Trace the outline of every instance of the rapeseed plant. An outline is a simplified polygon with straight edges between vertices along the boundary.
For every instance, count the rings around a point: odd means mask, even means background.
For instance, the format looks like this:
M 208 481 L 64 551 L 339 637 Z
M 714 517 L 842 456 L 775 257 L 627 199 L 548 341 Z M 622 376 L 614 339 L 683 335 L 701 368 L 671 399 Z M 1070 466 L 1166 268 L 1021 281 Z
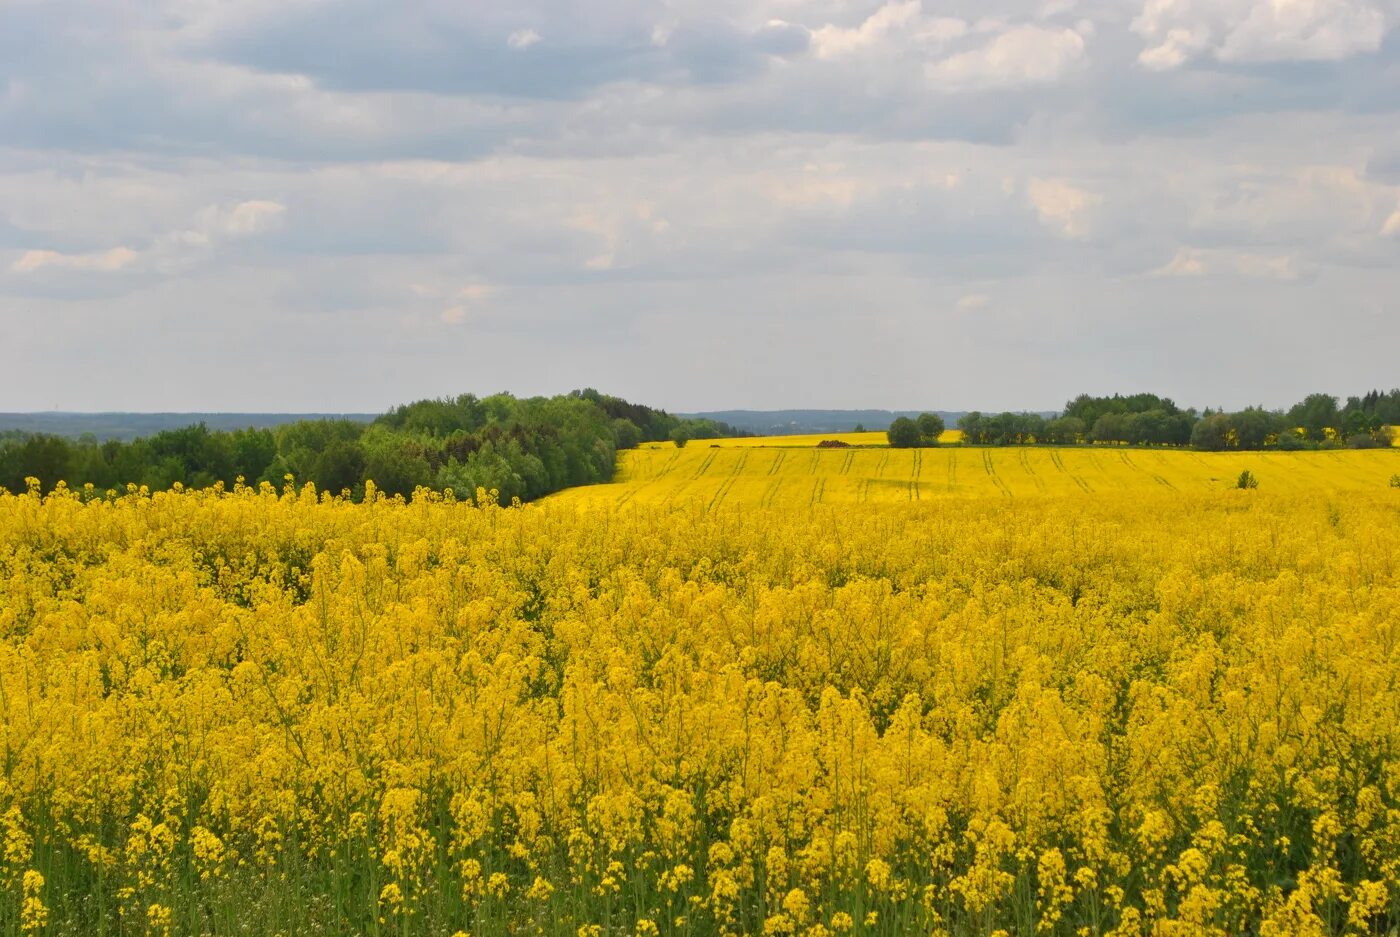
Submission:
M 1031 504 L 1001 494 L 889 506 L 533 506 L 515 509 L 428 492 L 356 503 L 293 485 L 165 492 L 0 494 L 0 932 L 11 934 L 528 934 L 591 937 L 735 934 L 1382 934 L 1400 921 L 1400 507 L 1363 464 L 1335 457 L 1336 488 L 1311 492 L 1288 485 L 1283 461 L 1270 461 L 1268 487 L 1243 498 L 1224 481 L 1189 492 L 1150 481 L 1130 493 L 1048 494 Z

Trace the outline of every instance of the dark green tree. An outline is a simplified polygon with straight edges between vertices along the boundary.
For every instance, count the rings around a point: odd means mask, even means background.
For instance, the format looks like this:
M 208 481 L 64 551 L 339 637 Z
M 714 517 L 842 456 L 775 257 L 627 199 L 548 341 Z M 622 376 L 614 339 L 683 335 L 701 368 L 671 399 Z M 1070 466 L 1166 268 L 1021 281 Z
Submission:
M 1196 423 L 1191 436 L 1191 445 L 1197 449 L 1212 451 L 1224 450 L 1229 444 L 1232 428 L 1229 417 L 1222 413 L 1213 413 L 1204 417 Z
M 625 450 L 638 448 L 642 440 L 642 433 L 639 427 L 630 420 L 623 418 L 616 418 L 612 422 L 614 445 L 617 450 Z
M 337 494 L 347 489 L 352 491 L 362 484 L 366 470 L 366 462 L 364 454 L 357 442 L 346 440 L 334 440 L 317 456 L 308 478 L 302 480 L 314 482 L 318 490 L 331 492 Z
M 890 446 L 896 448 L 914 448 L 920 445 L 921 439 L 920 427 L 916 421 L 907 417 L 898 417 L 892 422 L 887 431 L 887 438 Z
M 1340 429 L 1340 416 L 1337 397 L 1321 393 L 1309 394 L 1302 402 L 1290 409 L 1287 416 L 1291 425 L 1305 429 L 1308 438 L 1316 442 L 1327 439 L 1327 429 Z
M 916 421 L 921 436 L 925 445 L 937 445 L 940 437 L 945 430 L 945 422 L 942 417 L 934 413 L 926 412 L 919 415 Z

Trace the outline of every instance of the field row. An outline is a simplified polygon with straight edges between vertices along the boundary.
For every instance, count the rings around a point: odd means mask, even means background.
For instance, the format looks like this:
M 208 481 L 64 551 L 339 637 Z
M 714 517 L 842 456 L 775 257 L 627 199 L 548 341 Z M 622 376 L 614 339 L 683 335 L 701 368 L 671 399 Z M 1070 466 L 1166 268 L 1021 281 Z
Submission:
M 850 446 L 876 446 L 883 447 L 888 445 L 888 434 L 882 430 L 877 431 L 809 434 L 773 436 L 735 437 L 708 440 L 696 440 L 691 445 L 709 448 L 806 448 L 815 447 L 823 441 L 838 441 Z M 946 430 L 940 437 L 940 443 L 947 445 L 961 442 L 963 433 L 959 430 Z M 645 443 L 644 448 L 669 450 L 674 448 L 674 444 L 668 441 Z
M 1383 489 L 1400 467 L 1400 454 L 1389 451 L 1366 451 L 1201 453 L 1192 451 L 1115 448 L 1006 448 L 874 449 L 758 448 L 693 443 L 685 448 L 650 448 L 623 453 L 615 483 L 571 489 L 549 500 L 568 503 L 687 503 L 787 506 L 823 503 L 907 502 L 960 496 L 1027 497 L 1144 491 L 1204 492 L 1232 487 L 1241 471 L 1249 469 L 1266 489 L 1287 492 Z

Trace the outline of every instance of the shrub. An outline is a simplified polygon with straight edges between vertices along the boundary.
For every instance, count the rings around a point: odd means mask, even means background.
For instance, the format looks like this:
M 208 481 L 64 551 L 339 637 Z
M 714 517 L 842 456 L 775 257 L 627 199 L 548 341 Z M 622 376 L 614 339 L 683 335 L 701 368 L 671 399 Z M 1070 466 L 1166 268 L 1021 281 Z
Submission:
M 1400 489 L 1400 473 L 1396 473 L 1391 476 L 1389 483 L 1390 487 Z
M 1257 478 L 1250 470 L 1246 469 L 1241 472 L 1236 482 L 1236 488 L 1244 490 L 1255 489 L 1259 486 Z

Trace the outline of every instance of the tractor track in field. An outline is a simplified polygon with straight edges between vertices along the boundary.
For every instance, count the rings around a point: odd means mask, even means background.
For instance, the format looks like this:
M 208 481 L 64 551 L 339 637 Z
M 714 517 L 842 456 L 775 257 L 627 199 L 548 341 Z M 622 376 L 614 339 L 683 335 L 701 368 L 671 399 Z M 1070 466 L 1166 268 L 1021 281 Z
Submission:
M 709 503 L 707 509 L 712 509 L 722 502 L 739 477 L 749 458 L 750 452 L 746 449 L 736 462 L 732 470 L 716 491 Z
M 950 493 L 955 490 L 957 477 L 957 455 L 956 450 L 950 450 L 948 455 L 947 464 L 947 489 Z
M 819 477 L 814 484 L 811 496 L 809 502 L 809 506 L 815 506 L 821 503 L 824 496 L 826 481 L 826 477 Z
M 1009 488 L 1001 478 L 997 474 L 989 449 L 983 449 L 982 454 L 984 469 L 986 473 L 996 488 L 1004 495 L 1009 498 L 1013 497 L 1012 493 Z
M 710 466 L 715 460 L 718 450 L 712 450 L 703 461 L 692 477 L 694 479 L 698 479 L 704 476 Z
M 652 476 L 652 480 L 658 479 L 670 473 L 671 470 L 680 459 L 684 450 L 677 449 L 661 466 Z
M 766 474 L 770 476 L 777 475 L 780 468 L 786 459 L 787 455 L 787 451 L 779 451 L 773 462 L 770 466 Z
M 1023 469 L 1033 482 L 1039 491 L 1045 491 L 1046 485 L 1044 481 L 1031 465 L 1029 457 L 1029 450 L 1023 446 L 1019 451 L 1019 460 Z
M 1152 476 L 1165 486 L 1176 491 L 1176 485 L 1163 475 L 1157 474 L 1154 472 Z M 1162 468 L 1162 460 L 1160 451 L 1151 453 L 1157 468 Z
M 1087 482 L 1074 473 L 1068 470 L 1063 461 L 1061 454 L 1056 450 L 1051 449 L 1051 455 L 1052 463 L 1063 473 L 1067 475 L 1080 489 L 1086 493 L 1092 493 L 1093 489 Z
M 784 481 L 783 477 L 778 477 L 769 485 L 760 499 L 760 507 L 767 508 L 772 506 L 780 489 L 783 485 Z
M 909 500 L 916 501 L 921 499 L 920 484 L 919 479 L 920 479 L 922 464 L 922 454 L 920 450 L 914 450 L 913 459 L 912 476 L 909 483 Z
M 1170 488 L 1174 488 L 1169 481 L 1162 476 L 1151 472 L 1139 465 L 1131 459 L 1127 451 L 1119 451 L 1121 461 L 1127 466 L 1137 472 L 1146 475 L 1151 478 L 1160 485 Z
M 1085 451 L 1087 460 L 1092 468 L 1099 473 L 1100 476 L 1107 477 L 1109 485 L 1111 486 L 1112 481 L 1102 463 L 1099 459 L 1099 453 L 1091 449 Z
M 1214 467 L 1198 453 L 1193 451 L 1188 451 L 1187 455 L 1209 473 L 1201 481 L 1203 487 L 1210 488 L 1214 487 L 1212 483 L 1223 480 L 1216 475 L 1217 469 Z
M 848 475 L 852 466 L 855 453 L 853 450 L 847 452 L 839 473 L 842 475 Z
M 876 468 L 875 473 L 875 478 L 884 478 L 884 472 L 890 459 L 890 451 L 886 450 Z
M 681 450 L 678 449 L 670 458 L 664 462 L 660 469 L 644 481 L 632 486 L 629 491 L 622 495 L 617 502 L 617 506 L 621 507 L 636 497 L 637 494 L 664 478 L 681 457 Z

